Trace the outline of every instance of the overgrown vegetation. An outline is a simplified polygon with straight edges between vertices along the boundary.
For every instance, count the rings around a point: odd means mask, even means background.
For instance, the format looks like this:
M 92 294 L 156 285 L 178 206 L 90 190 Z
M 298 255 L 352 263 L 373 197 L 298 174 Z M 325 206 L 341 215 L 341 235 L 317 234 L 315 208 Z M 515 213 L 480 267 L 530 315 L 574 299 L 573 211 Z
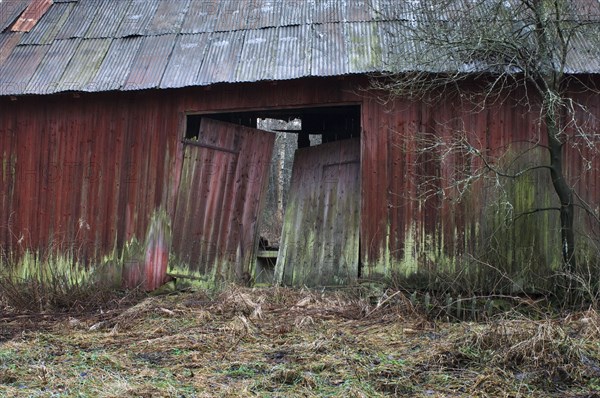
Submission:
M 484 322 L 449 322 L 426 315 L 403 292 L 387 291 L 376 295 L 357 292 L 321 292 L 280 288 L 253 289 L 231 286 L 220 292 L 191 292 L 142 298 L 134 305 L 123 303 L 117 307 L 80 313 L 56 314 L 52 317 L 20 313 L 5 307 L 0 330 L 0 396 L 114 397 L 315 396 L 375 397 L 391 395 L 433 397 L 462 396 L 592 397 L 600 390 L 600 316 L 594 309 L 568 314 L 551 313 L 536 302 L 537 317 L 525 317 L 514 311 L 494 315 Z

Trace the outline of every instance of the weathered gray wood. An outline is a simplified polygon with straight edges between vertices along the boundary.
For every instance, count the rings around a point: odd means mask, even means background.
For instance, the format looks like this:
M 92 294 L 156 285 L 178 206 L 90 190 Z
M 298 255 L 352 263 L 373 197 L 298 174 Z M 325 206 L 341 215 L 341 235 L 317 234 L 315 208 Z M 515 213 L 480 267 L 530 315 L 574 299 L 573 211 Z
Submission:
M 341 285 L 358 278 L 360 203 L 360 147 L 358 139 L 351 139 L 300 149 L 296 152 L 289 197 L 286 209 L 280 249 L 275 274 L 276 281 L 287 285 L 308 286 Z

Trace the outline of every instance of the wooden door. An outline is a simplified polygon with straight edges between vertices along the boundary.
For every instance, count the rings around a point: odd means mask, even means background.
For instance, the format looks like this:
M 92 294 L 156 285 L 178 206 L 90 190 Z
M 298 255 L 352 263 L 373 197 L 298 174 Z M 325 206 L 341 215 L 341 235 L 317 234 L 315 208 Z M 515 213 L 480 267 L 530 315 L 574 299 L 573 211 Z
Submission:
M 265 194 L 270 160 L 275 138 L 274 134 L 238 125 L 202 118 L 197 141 L 185 141 L 184 146 L 184 155 L 181 178 L 177 196 L 173 228 L 173 239 L 172 246 L 175 259 L 170 266 L 169 274 L 198 279 L 211 283 L 227 280 L 247 281 L 251 272 L 251 267 L 257 246 L 257 226 Z
M 275 276 L 276 281 L 288 285 L 326 286 L 346 284 L 358 277 L 360 208 L 360 139 L 350 139 L 296 150 L 289 194 Z

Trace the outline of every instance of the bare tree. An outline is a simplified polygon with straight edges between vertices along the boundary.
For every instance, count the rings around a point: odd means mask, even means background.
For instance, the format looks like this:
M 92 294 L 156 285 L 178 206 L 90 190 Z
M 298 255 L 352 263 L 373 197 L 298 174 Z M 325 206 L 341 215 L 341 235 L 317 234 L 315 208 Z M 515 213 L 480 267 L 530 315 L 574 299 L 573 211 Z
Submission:
M 461 178 L 457 186 L 490 172 L 496 178 L 516 178 L 542 168 L 550 175 L 551 189 L 558 199 L 559 206 L 548 208 L 532 208 L 527 213 L 554 210 L 560 212 L 560 232 L 562 259 L 565 272 L 573 271 L 577 265 L 574 218 L 575 207 L 580 207 L 598 222 L 598 215 L 569 184 L 569 173 L 565 159 L 565 146 L 586 144 L 590 150 L 597 150 L 600 141 L 598 115 L 589 110 L 583 95 L 573 95 L 574 91 L 597 95 L 598 90 L 586 73 L 600 71 L 600 2 L 589 0 L 414 0 L 403 3 L 402 9 L 396 10 L 405 23 L 386 32 L 397 43 L 388 60 L 389 75 L 373 79 L 374 87 L 382 89 L 394 99 L 399 97 L 431 101 L 452 97 L 482 107 L 503 102 L 518 93 L 518 101 L 531 112 L 538 112 L 542 137 L 534 144 L 547 150 L 547 158 L 519 170 L 508 170 L 470 141 L 468 134 L 460 134 L 451 144 L 432 137 L 431 145 L 443 146 L 449 151 L 462 150 L 479 157 L 482 167 L 478 170 L 471 170 Z

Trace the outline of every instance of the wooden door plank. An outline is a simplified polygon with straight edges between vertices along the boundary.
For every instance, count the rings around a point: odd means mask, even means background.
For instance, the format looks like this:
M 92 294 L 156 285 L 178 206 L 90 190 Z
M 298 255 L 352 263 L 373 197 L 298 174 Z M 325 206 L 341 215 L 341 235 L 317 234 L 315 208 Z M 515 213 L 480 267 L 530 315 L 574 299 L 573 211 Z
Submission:
M 275 138 L 274 134 L 238 125 L 202 118 L 198 140 L 186 145 L 176 209 L 173 225 L 173 251 L 176 258 L 170 270 L 171 274 L 214 282 L 226 280 L 244 280 L 250 272 L 257 247 L 258 216 L 262 206 L 267 182 L 269 161 Z
M 333 142 L 313 147 L 300 149 L 296 151 L 289 196 L 284 219 L 280 251 L 277 262 L 275 280 L 280 283 L 299 286 L 304 285 L 313 286 L 342 285 L 358 278 L 360 207 L 360 145 L 358 139 Z

